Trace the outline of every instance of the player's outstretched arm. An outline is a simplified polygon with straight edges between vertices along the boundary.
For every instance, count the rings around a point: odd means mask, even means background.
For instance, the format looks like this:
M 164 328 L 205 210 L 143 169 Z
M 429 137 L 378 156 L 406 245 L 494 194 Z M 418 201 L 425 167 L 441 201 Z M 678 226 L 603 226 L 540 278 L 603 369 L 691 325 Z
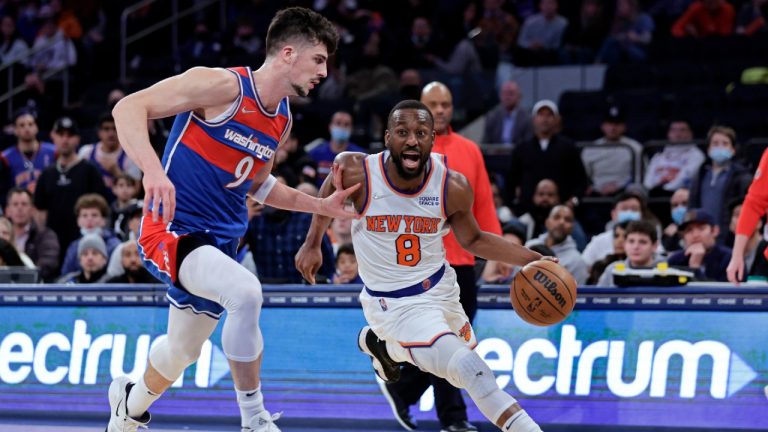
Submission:
M 463 248 L 477 256 L 493 261 L 498 261 L 514 265 L 522 266 L 542 258 L 540 254 L 522 246 L 514 244 L 495 234 L 482 231 L 472 213 L 473 192 L 466 178 L 461 174 L 455 171 L 450 171 L 446 198 L 447 202 L 448 220 L 459 243 Z
M 305 280 L 314 285 L 315 283 L 315 276 L 322 265 L 322 254 L 321 247 L 322 239 L 324 234 L 331 224 L 332 218 L 315 213 L 312 218 L 312 221 L 304 242 L 295 256 L 295 266 Z M 334 183 L 335 178 L 333 171 L 324 181 L 318 193 L 318 197 L 323 198 L 330 196 L 336 189 Z
M 330 217 L 315 213 L 305 240 L 295 257 L 295 265 L 297 269 L 308 282 L 315 284 L 315 276 L 322 264 L 321 241 L 332 220 Z M 337 156 L 334 165 L 334 169 L 321 186 L 318 196 L 322 198 L 330 197 L 339 189 L 347 185 L 353 184 L 359 187 L 363 180 L 362 167 L 362 161 L 364 155 L 350 152 L 346 152 Z M 358 202 L 361 191 L 348 197 L 354 202 Z M 336 167 L 346 170 L 343 177 L 336 172 Z
M 332 169 L 332 175 L 336 180 L 335 190 L 331 195 L 322 198 L 318 197 L 314 197 L 281 183 L 276 183 L 270 193 L 268 194 L 264 203 L 270 206 L 287 210 L 319 214 L 333 218 L 355 218 L 356 214 L 345 209 L 345 202 L 349 196 L 360 188 L 360 184 L 355 184 L 345 188 L 340 184 L 343 177 L 343 169 L 340 165 L 335 163 Z
M 223 69 L 197 68 L 190 69 L 182 74 L 163 80 L 148 88 L 127 96 L 112 109 L 120 144 L 134 163 L 144 172 L 143 185 L 146 192 L 144 206 L 145 211 L 151 207 L 153 212 L 153 220 L 157 221 L 161 202 L 163 207 L 163 221 L 172 220 L 175 209 L 175 188 L 167 177 L 149 140 L 147 125 L 148 119 L 166 117 L 183 112 L 208 108 L 224 107 L 236 99 L 239 91 L 237 79 L 233 74 Z

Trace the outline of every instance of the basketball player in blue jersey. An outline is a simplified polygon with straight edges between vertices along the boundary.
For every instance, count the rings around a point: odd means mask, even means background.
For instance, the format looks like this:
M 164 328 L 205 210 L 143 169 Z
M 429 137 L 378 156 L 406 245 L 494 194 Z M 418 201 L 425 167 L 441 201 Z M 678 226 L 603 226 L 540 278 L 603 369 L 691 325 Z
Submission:
M 168 284 L 170 306 L 167 337 L 152 347 L 146 372 L 135 385 L 126 377 L 116 377 L 109 389 L 111 416 L 107 431 L 135 431 L 149 421 L 148 407 L 198 358 L 203 344 L 213 332 L 223 311 L 228 311 L 222 334 L 223 350 L 228 358 L 242 419 L 242 431 L 280 431 L 264 405 L 259 382 L 263 343 L 258 323 L 263 299 L 259 280 L 234 260 L 238 240 L 245 232 L 247 224 L 246 197 L 286 210 L 321 213 L 331 217 L 355 217 L 343 209 L 343 202 L 357 187 L 345 189 L 337 180 L 338 193 L 321 200 L 278 183 L 270 174 L 276 148 L 289 136 L 291 124 L 288 96 L 304 96 L 326 76 L 326 60 L 336 47 L 338 35 L 333 24 L 318 14 L 306 8 L 288 8 L 277 13 L 269 27 L 266 42 L 267 55 L 264 64 L 255 72 L 246 67 L 227 69 L 194 68 L 122 99 L 113 110 L 120 143 L 144 174 L 145 210 L 138 238 L 139 251 L 148 270 Z M 147 119 L 177 115 L 161 162 L 155 155 L 147 131 Z M 342 178 L 338 167 L 332 173 Z
M 400 374 L 398 363 L 409 362 L 466 390 L 483 414 L 503 431 L 533 432 L 541 430 L 513 397 L 499 388 L 489 367 L 473 350 L 477 342 L 470 323 L 459 302 L 459 289 L 455 273 L 446 260 L 442 238 L 450 227 L 463 248 L 479 257 L 520 266 L 542 258 L 540 254 L 479 229 L 472 212 L 473 191 L 463 174 L 448 170 L 441 155 L 430 153 L 435 137 L 433 116 L 427 106 L 414 99 L 398 103 L 389 115 L 385 137 L 387 151 L 374 155 L 346 152 L 337 156 L 336 161 L 344 170 L 343 185 L 364 184 L 351 197 L 361 217 L 353 221 L 352 238 L 358 262 L 359 273 L 365 285 L 360 298 L 369 327 L 364 327 L 358 336 L 358 345 L 363 352 L 370 356 L 377 374 L 387 382 L 398 381 Z M 321 264 L 320 239 L 331 221 L 328 217 L 315 215 L 306 240 L 296 257 L 296 266 L 307 280 L 314 284 L 314 275 Z M 320 196 L 330 196 L 338 183 L 331 178 L 322 185 Z

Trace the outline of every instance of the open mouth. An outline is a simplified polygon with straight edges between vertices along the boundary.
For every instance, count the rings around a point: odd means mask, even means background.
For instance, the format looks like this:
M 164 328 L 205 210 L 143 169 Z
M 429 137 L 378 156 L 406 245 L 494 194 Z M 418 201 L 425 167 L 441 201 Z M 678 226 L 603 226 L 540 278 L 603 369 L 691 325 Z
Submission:
M 408 169 L 417 169 L 419 166 L 421 155 L 417 152 L 402 153 L 402 162 L 404 167 Z

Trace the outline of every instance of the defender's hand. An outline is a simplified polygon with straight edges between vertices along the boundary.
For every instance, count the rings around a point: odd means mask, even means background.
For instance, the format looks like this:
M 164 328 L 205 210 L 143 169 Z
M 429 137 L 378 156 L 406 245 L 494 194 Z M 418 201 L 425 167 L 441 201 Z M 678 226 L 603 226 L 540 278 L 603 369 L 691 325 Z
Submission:
M 342 175 L 343 168 L 338 164 L 334 163 L 332 169 L 332 175 L 335 192 L 321 201 L 321 213 L 326 216 L 344 219 L 355 218 L 359 217 L 355 211 L 349 211 L 345 209 L 345 202 L 350 195 L 355 192 L 361 187 L 360 183 L 354 185 L 346 189 L 343 188 Z

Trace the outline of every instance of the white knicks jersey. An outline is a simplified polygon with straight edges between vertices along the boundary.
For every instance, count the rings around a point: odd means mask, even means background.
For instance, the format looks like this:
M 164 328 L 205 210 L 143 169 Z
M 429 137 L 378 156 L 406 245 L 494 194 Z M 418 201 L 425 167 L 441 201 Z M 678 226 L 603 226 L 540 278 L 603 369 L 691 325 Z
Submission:
M 360 219 L 352 221 L 352 238 L 360 276 L 366 286 L 375 291 L 392 291 L 420 283 L 437 272 L 446 263 L 443 236 L 447 234 L 445 199 L 446 183 L 448 170 L 444 162 L 444 156 L 432 152 L 425 168 L 427 174 L 426 179 L 417 192 L 409 193 L 397 189 L 390 181 L 384 169 L 384 162 L 390 155 L 389 151 L 367 156 L 364 163 L 367 192 Z

